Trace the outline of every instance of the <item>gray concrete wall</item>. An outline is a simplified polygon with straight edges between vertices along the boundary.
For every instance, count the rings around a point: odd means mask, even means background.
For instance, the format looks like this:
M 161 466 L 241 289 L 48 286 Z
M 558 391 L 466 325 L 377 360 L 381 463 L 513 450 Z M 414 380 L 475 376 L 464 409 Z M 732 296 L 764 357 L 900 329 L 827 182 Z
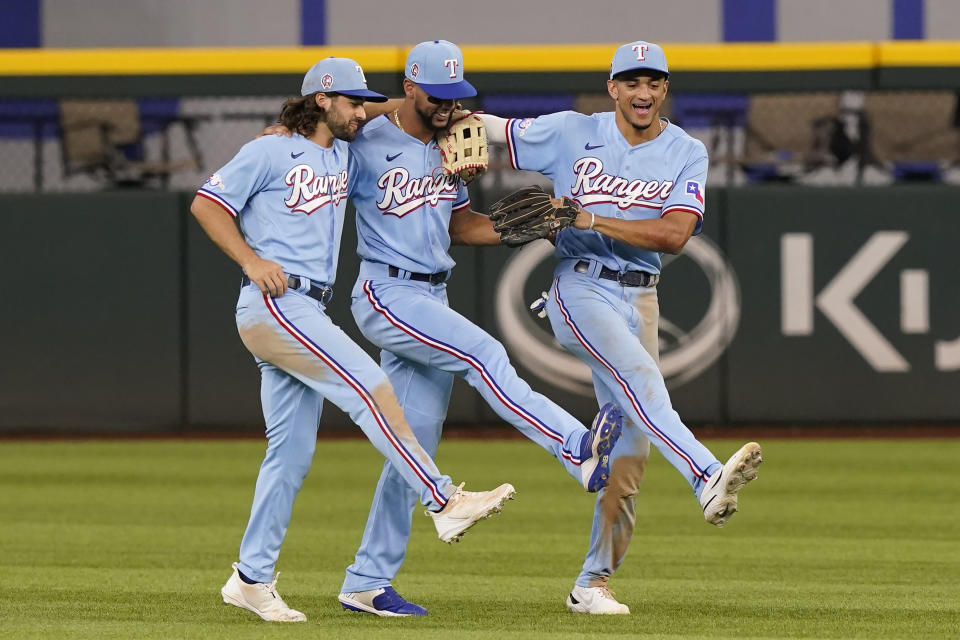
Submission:
M 266 2 L 255 0 L 56 0 L 43 0 L 42 5 L 42 41 L 44 47 L 128 47 L 293 46 L 300 44 L 300 0 L 273 0 Z
M 778 39 L 782 41 L 834 41 L 883 40 L 892 39 L 891 0 L 782 0 L 778 3 L 777 20 Z
M 960 3 L 956 0 L 926 0 L 925 31 L 927 39 L 955 39 L 960 38 Z
M 468 22 L 460 19 L 449 8 L 439 12 L 437 3 L 429 0 L 408 0 L 376 9 L 374 20 L 368 19 L 369 7 L 347 0 L 328 0 L 328 43 L 333 44 L 351 44 L 365 42 L 402 45 L 439 38 L 465 44 L 626 42 L 641 39 L 665 42 L 715 42 L 721 39 L 720 0 L 601 0 L 593 2 L 575 2 L 568 0 L 486 0 L 473 6 L 476 12 Z
M 625 42 L 641 38 L 661 42 L 722 42 L 722 0 L 594 0 L 489 0 L 473 5 L 474 14 L 468 22 L 450 7 L 426 0 L 407 0 L 401 3 L 362 3 L 351 0 L 327 0 L 326 40 L 330 45 L 409 44 L 438 37 L 465 44 Z M 269 3 L 251 0 L 43 0 L 42 41 L 46 47 L 287 46 L 300 44 L 300 0 L 277 0 Z M 777 0 L 777 39 L 784 41 L 881 40 L 892 39 L 892 0 Z M 926 0 L 925 30 L 929 39 L 960 39 L 960 3 L 956 0 Z

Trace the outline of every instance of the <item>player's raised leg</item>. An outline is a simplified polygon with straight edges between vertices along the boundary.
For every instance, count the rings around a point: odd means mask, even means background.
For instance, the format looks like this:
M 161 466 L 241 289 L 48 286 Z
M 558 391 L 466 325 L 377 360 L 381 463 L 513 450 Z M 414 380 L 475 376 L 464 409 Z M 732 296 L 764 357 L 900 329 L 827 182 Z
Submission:
M 597 280 L 575 273 L 564 273 L 555 279 L 547 309 L 557 339 L 590 366 L 595 376 L 615 395 L 624 412 L 663 455 L 687 480 L 698 499 L 703 496 L 708 480 L 724 467 L 713 454 L 694 437 L 673 408 L 662 376 L 655 362 L 631 332 L 627 323 L 637 311 L 623 300 L 617 283 L 597 285 Z M 704 517 L 713 524 L 722 525 L 735 507 L 735 495 L 746 482 L 753 479 L 760 461 L 757 444 L 757 454 L 739 456 L 725 477 L 731 478 L 715 485 L 719 495 L 710 505 L 704 506 Z
M 408 484 L 417 491 L 421 502 L 427 506 L 442 540 L 452 542 L 477 521 L 498 511 L 514 491 L 511 485 L 503 485 L 492 492 L 466 492 L 452 484 L 449 478 L 438 471 L 429 453 L 423 450 L 410 429 L 385 374 L 361 348 L 354 343 L 324 313 L 317 313 L 317 302 L 304 296 L 290 293 L 278 299 L 261 295 L 251 286 L 241 294 L 238 306 L 238 327 L 242 339 L 249 350 L 262 360 L 268 360 L 309 386 L 344 410 L 363 431 L 374 446 L 390 460 Z
M 385 616 L 426 615 L 427 609 L 407 601 L 393 590 L 391 583 L 402 565 L 410 535 L 412 513 L 417 501 L 417 494 L 408 487 L 394 467 L 387 462 L 383 469 L 377 485 L 361 543 L 354 561 L 347 569 L 339 600 L 344 608 Z M 431 455 L 435 455 L 445 419 L 453 381 L 452 374 L 401 358 L 385 350 L 381 355 L 381 366 L 392 383 L 411 429 L 425 450 Z
M 354 291 L 353 314 L 365 336 L 375 343 L 408 359 L 463 376 L 482 396 L 498 415 L 556 457 L 568 472 L 589 491 L 595 491 L 605 485 L 608 475 L 608 457 L 620 433 L 620 413 L 615 406 L 604 407 L 594 423 L 596 430 L 588 430 L 571 415 L 542 395 L 533 391 L 518 375 L 510 363 L 504 347 L 486 332 L 446 305 L 446 291 L 421 282 L 361 279 Z

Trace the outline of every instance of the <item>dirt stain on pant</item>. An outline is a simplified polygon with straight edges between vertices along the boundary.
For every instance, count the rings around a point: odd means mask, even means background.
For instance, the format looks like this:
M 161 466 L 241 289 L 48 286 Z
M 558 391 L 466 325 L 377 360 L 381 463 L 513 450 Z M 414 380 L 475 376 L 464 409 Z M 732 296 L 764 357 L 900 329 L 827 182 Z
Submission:
M 648 456 L 642 456 L 623 456 L 616 459 L 613 465 L 609 482 L 599 501 L 602 519 L 599 533 L 600 547 L 610 550 L 611 557 L 607 561 L 612 574 L 619 567 L 628 549 L 636 523 L 635 505 L 637 494 L 645 472 Z M 601 586 L 607 582 L 608 577 L 591 581 L 591 586 Z
M 247 349 L 258 358 L 294 375 L 312 380 L 321 381 L 332 375 L 333 371 L 316 355 L 310 351 L 292 336 L 278 332 L 276 326 L 266 322 L 246 323 L 238 327 L 240 337 Z M 384 416 L 391 430 L 411 455 L 415 457 L 419 463 L 429 469 L 435 467 L 433 460 L 416 439 L 404 415 L 391 384 L 386 379 L 370 391 L 376 409 Z
M 384 381 L 372 390 L 372 396 L 379 409 L 398 438 L 406 442 L 418 443 L 407 422 L 396 396 L 393 388 L 389 381 Z
M 620 456 L 614 461 L 609 482 L 599 501 L 601 513 L 601 525 L 598 534 L 598 547 L 608 550 L 610 555 L 606 563 L 612 575 L 621 564 L 629 546 L 636 525 L 636 500 L 645 471 L 649 455 L 649 444 L 643 436 L 637 436 L 636 447 L 640 454 Z M 659 305 L 657 292 L 655 290 L 638 297 L 634 306 L 642 319 L 637 338 L 659 368 Z M 591 586 L 601 586 L 606 585 L 609 575 L 591 580 Z M 647 366 L 640 364 L 636 370 L 642 375 L 655 375 Z M 649 394 L 646 399 L 648 403 L 654 401 L 654 396 Z
M 238 330 L 241 340 L 249 351 L 258 358 L 288 372 L 319 381 L 326 379 L 332 371 L 318 356 L 311 352 L 292 336 L 284 333 L 279 333 L 276 326 L 265 322 L 257 322 L 238 326 Z
M 654 291 L 649 294 L 640 296 L 635 306 L 641 318 L 641 328 L 638 337 L 642 345 L 659 367 L 659 339 L 658 335 L 659 321 L 659 306 L 657 293 Z
M 393 388 L 389 381 L 385 381 L 372 390 L 372 394 L 374 401 L 386 419 L 392 430 L 408 451 L 424 466 L 430 468 L 435 466 L 433 460 L 423 448 L 413 433 L 404 415 Z

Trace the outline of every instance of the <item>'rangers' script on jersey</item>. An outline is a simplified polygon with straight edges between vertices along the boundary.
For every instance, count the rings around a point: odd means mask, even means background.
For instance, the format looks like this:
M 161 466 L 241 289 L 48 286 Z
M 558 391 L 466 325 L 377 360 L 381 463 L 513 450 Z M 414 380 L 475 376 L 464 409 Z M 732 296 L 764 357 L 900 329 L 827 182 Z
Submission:
M 603 163 L 599 158 L 587 157 L 576 161 L 573 166 L 575 180 L 571 194 L 583 206 L 605 203 L 615 204 L 622 210 L 635 206 L 640 206 L 660 209 L 663 202 L 654 204 L 648 202 L 656 199 L 665 200 L 674 186 L 674 181 L 640 180 L 631 180 L 603 172 Z

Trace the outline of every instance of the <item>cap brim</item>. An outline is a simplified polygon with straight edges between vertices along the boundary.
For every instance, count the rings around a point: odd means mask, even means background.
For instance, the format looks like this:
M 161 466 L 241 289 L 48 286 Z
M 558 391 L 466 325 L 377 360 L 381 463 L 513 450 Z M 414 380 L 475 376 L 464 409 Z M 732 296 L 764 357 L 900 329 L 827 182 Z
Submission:
M 668 71 L 658 68 L 650 66 L 633 66 L 616 70 L 615 72 L 611 73 L 610 78 L 614 78 L 618 74 L 630 71 L 647 71 L 655 73 L 660 73 L 667 77 L 670 75 Z
M 473 97 L 477 95 L 476 89 L 465 79 L 456 83 L 444 84 L 430 84 L 418 83 L 418 86 L 422 88 L 428 95 L 444 100 L 458 99 L 462 98 Z
M 370 102 L 386 102 L 389 98 L 387 96 L 365 89 L 359 89 L 357 90 L 340 90 L 335 92 L 337 93 L 354 97 L 361 97 Z

